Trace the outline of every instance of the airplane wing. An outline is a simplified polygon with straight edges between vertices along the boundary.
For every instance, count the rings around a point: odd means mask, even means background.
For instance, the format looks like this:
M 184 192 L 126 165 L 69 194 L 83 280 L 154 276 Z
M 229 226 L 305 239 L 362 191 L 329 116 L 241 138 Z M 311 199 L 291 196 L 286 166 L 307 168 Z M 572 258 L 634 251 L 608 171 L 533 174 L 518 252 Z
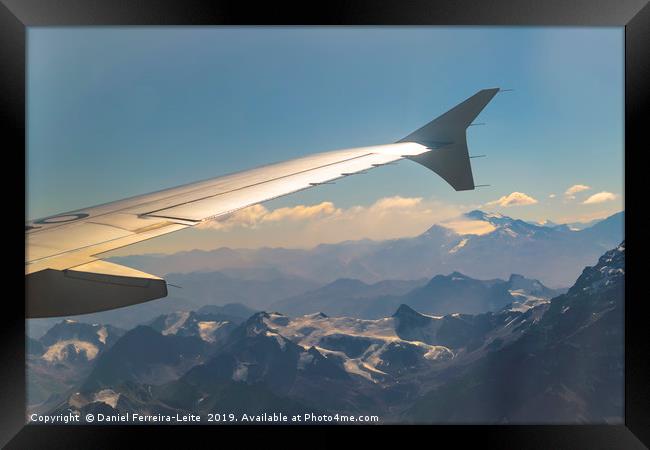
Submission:
M 451 110 L 394 144 L 364 147 L 321 153 L 101 205 L 31 221 L 26 224 L 26 314 L 28 318 L 63 316 L 91 313 L 135 304 L 167 296 L 167 284 L 159 277 L 102 260 L 102 255 L 109 251 L 199 224 L 255 204 L 326 183 L 406 158 L 422 164 L 438 174 L 457 190 L 470 190 L 475 188 L 466 143 L 466 129 L 499 90 L 495 88 L 480 91 Z

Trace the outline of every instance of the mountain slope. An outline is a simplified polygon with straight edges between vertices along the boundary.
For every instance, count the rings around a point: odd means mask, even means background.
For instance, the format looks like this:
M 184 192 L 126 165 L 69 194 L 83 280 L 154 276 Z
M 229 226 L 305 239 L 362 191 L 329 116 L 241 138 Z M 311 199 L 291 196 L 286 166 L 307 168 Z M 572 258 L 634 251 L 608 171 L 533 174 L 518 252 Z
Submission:
M 294 340 L 288 339 L 282 329 L 277 327 L 278 323 L 288 323 L 289 318 L 275 314 L 258 313 L 234 330 L 226 342 L 210 361 L 187 372 L 180 381 L 186 385 L 194 387 L 204 394 L 211 392 L 215 383 L 238 382 L 253 386 L 261 386 L 278 396 L 322 409 L 338 411 L 359 412 L 359 404 L 375 403 L 373 398 L 364 393 L 363 385 L 369 384 L 366 380 L 360 377 L 353 378 L 337 360 L 324 354 L 313 346 L 298 345 Z
M 371 302 L 380 297 L 395 296 L 406 294 L 413 289 L 423 285 L 426 280 L 416 280 L 412 281 L 402 280 L 386 280 L 372 284 L 368 284 L 356 279 L 338 279 L 320 288 L 278 301 L 271 305 L 271 309 L 293 316 L 297 316 L 319 312 L 332 316 L 367 317 L 360 312 L 369 307 Z
M 623 411 L 623 347 L 624 255 L 625 243 L 604 254 L 595 266 L 586 268 L 574 285 L 567 293 L 552 300 L 545 314 L 525 331 L 521 338 L 456 372 L 450 382 L 428 393 L 406 412 L 405 417 L 416 422 L 477 423 L 622 423 Z
M 208 352 L 209 345 L 198 337 L 194 336 L 188 336 L 162 335 L 150 327 L 139 326 L 124 335 L 114 346 L 102 355 L 95 364 L 92 371 L 84 383 L 81 390 L 85 392 L 95 391 L 107 387 L 114 388 L 122 383 L 133 382 L 152 384 L 159 384 L 176 379 L 191 367 L 201 362 Z
M 41 403 L 48 401 L 56 402 L 58 397 L 82 381 L 89 373 L 96 360 L 116 342 L 126 331 L 108 325 L 92 324 L 84 323 L 68 319 L 58 322 L 37 340 L 28 337 L 27 372 L 27 404 L 29 409 Z

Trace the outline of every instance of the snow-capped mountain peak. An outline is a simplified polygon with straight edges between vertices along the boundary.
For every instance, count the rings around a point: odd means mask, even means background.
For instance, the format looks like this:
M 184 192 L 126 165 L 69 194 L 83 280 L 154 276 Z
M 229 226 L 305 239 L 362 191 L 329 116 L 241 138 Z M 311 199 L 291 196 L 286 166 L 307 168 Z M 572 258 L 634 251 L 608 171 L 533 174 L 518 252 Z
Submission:
M 498 213 L 485 212 L 478 210 L 474 210 L 465 214 L 465 218 L 468 219 L 487 222 L 494 226 L 496 228 L 491 232 L 503 231 L 514 236 L 517 234 L 522 233 L 526 234 L 532 231 L 538 230 L 541 228 L 551 228 L 544 225 L 530 223 L 523 220 L 517 219 Z
M 473 210 L 465 214 L 466 218 L 477 220 L 481 220 L 490 222 L 491 220 L 508 219 L 513 220 L 499 213 L 494 213 L 486 212 L 479 210 Z

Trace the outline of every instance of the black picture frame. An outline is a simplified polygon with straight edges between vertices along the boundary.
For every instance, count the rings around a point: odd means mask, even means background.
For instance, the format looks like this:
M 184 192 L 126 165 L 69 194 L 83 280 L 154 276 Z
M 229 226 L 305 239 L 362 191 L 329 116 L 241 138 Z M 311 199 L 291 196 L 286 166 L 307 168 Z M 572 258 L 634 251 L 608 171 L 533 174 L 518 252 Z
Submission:
M 24 246 L 17 239 L 20 213 L 20 201 L 15 202 L 17 212 L 13 215 L 8 206 L 10 198 L 24 197 L 25 170 L 14 166 L 10 157 L 16 155 L 17 166 L 23 165 L 26 140 L 25 112 L 26 26 L 173 25 L 483 25 L 556 26 L 625 26 L 625 180 L 626 238 L 625 385 L 625 426 L 435 426 L 427 432 L 431 439 L 453 438 L 456 446 L 471 441 L 480 445 L 508 448 L 643 448 L 650 445 L 650 379 L 647 323 L 650 319 L 643 292 L 645 233 L 636 231 L 643 223 L 642 207 L 633 199 L 638 195 L 643 206 L 641 176 L 634 173 L 644 169 L 641 162 L 634 163 L 632 157 L 647 152 L 646 133 L 650 94 L 650 7 L 647 0 L 585 0 L 561 1 L 511 0 L 381 1 L 334 1 L 294 4 L 272 2 L 253 4 L 241 1 L 155 0 L 0 0 L 0 85 L 5 164 L 2 180 L 5 196 L 5 241 L 14 243 L 3 274 L 6 279 L 0 343 L 0 444 L 12 448 L 111 448 L 133 441 L 135 434 L 154 435 L 168 443 L 174 440 L 186 441 L 200 433 L 219 433 L 220 439 L 241 437 L 242 427 L 142 426 L 49 426 L 25 425 L 25 350 L 24 291 L 24 274 L 16 260 L 24 255 Z M 371 432 L 381 439 L 385 433 L 412 433 L 415 428 L 398 426 L 362 427 L 345 427 Z M 317 433 L 319 444 L 337 443 L 334 433 Z M 264 435 L 271 431 L 269 426 L 254 427 Z M 275 432 L 287 427 L 272 427 Z

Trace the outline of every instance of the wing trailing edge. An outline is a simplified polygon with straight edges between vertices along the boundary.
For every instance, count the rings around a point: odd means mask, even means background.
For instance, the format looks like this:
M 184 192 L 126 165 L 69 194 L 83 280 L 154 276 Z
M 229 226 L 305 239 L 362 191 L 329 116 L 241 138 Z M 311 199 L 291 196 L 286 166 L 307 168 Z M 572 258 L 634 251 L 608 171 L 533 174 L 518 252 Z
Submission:
M 26 304 L 26 318 L 38 318 L 77 315 L 103 311 L 136 304 L 167 296 L 167 286 L 164 279 L 127 267 L 104 261 L 98 260 L 66 270 L 47 269 L 27 275 L 26 280 L 27 296 L 29 300 Z

